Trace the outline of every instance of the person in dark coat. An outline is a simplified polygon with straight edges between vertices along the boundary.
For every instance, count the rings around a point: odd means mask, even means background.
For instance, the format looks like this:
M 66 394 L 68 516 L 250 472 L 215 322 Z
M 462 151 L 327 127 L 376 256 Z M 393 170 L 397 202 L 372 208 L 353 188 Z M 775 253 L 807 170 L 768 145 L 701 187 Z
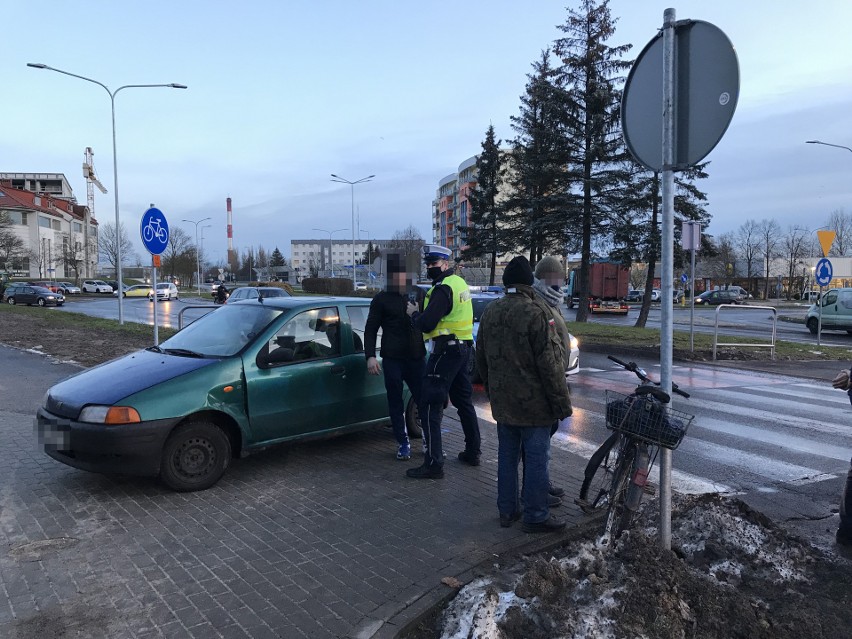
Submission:
M 403 401 L 403 383 L 407 384 L 415 402 L 419 402 L 422 378 L 424 374 L 426 351 L 421 333 L 413 325 L 406 312 L 409 295 L 407 289 L 407 272 L 399 254 L 386 254 L 387 290 L 379 293 L 372 299 L 365 329 L 365 354 L 368 374 L 378 375 L 384 372 L 384 380 L 393 431 L 398 446 L 396 456 L 397 460 L 406 461 L 411 458 L 411 448 L 406 426 Z M 376 355 L 378 329 L 382 329 L 381 354 L 382 360 L 380 365 Z
M 852 460 L 850 460 L 850 469 L 847 474 L 841 495 L 839 513 L 839 525 L 836 534 L 836 542 L 842 546 L 852 546 Z M 852 371 L 843 370 L 831 381 L 834 388 L 847 391 L 852 403 Z
M 566 523 L 550 515 L 548 503 L 549 478 L 548 467 L 551 427 L 555 421 L 571 415 L 572 410 L 569 392 L 565 380 L 561 340 L 551 313 L 537 301 L 533 287 L 533 273 L 527 258 L 520 256 L 509 262 L 502 276 L 507 295 L 489 305 L 481 318 L 477 340 L 476 360 L 497 426 L 498 438 L 498 508 L 501 526 L 508 527 L 523 514 L 523 531 L 533 533 L 560 531 Z M 518 466 L 522 454 L 525 465 L 522 500 L 519 500 Z

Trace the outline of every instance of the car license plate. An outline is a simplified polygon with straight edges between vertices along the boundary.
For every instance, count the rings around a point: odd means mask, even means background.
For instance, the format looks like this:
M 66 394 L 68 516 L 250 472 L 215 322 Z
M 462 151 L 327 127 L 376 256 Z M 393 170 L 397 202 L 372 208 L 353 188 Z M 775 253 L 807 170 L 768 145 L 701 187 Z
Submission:
M 46 450 L 63 451 L 70 450 L 70 421 L 66 424 L 58 421 L 57 423 L 43 422 L 35 421 L 34 428 L 39 446 Z

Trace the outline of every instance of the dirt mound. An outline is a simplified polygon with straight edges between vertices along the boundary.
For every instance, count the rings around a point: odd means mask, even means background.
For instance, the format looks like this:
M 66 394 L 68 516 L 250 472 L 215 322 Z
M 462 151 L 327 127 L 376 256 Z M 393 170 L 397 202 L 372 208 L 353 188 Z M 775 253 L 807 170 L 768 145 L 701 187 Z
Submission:
M 448 606 L 441 620 L 440 636 L 446 639 L 474 637 L 479 639 L 630 638 L 668 639 L 698 637 L 704 639 L 757 638 L 790 639 L 806 637 L 852 638 L 852 562 L 827 554 L 794 537 L 736 499 L 705 495 L 675 497 L 672 521 L 672 551 L 660 549 L 657 534 L 657 502 L 647 503 L 635 527 L 608 549 L 595 540 L 574 543 L 553 556 L 532 558 L 495 576 L 471 582 Z

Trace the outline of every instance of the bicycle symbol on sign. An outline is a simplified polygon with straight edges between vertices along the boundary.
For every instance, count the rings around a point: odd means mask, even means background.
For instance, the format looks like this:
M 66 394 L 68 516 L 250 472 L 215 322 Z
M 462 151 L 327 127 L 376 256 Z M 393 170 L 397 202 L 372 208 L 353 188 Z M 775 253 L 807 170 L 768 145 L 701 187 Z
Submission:
M 165 244 L 168 237 L 167 230 L 160 225 L 161 219 L 151 217 L 147 225 L 143 229 L 143 237 L 146 242 L 150 242 L 155 236 L 161 243 Z

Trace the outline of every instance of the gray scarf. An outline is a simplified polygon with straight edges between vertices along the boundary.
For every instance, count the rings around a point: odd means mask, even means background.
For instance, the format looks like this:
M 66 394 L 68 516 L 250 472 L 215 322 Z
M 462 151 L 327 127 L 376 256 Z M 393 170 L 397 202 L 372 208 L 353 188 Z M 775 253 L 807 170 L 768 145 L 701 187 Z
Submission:
M 547 302 L 550 306 L 558 308 L 563 301 L 564 295 L 562 289 L 555 290 L 549 286 L 542 280 L 534 279 L 533 288 L 537 294 Z

